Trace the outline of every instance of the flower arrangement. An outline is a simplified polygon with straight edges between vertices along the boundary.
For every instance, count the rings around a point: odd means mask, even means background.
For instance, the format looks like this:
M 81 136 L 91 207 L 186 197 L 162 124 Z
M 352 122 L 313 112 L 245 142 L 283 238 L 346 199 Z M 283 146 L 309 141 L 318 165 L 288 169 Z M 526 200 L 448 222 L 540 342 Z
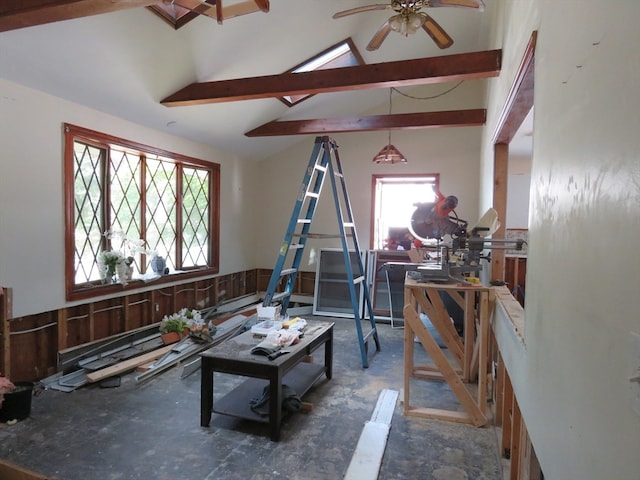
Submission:
M 125 258 L 121 252 L 117 251 L 102 251 L 98 257 L 98 263 L 99 269 L 103 282 L 106 282 L 113 278 L 116 274 L 122 283 L 126 286 L 127 271 L 133 261 L 133 257 Z
M 187 329 L 190 337 L 195 341 L 203 343 L 212 341 L 212 336 L 216 328 L 212 322 L 205 322 L 198 310 L 192 309 L 184 308 L 179 311 L 170 315 L 165 315 L 160 323 L 160 331 L 163 333 L 176 332 L 181 334 Z
M 112 240 L 112 244 L 119 241 L 120 245 L 120 250 L 114 250 L 102 251 L 98 256 L 98 264 L 100 273 L 103 283 L 111 281 L 117 273 L 118 281 L 125 286 L 131 278 L 133 271 L 132 265 L 135 260 L 135 255 L 141 254 L 152 255 L 156 253 L 144 248 L 144 239 L 132 240 L 128 239 L 123 231 L 118 229 L 112 229 L 105 232 L 104 235 L 107 239 Z M 127 251 L 128 254 L 122 253 Z
M 175 332 L 181 334 L 186 329 L 188 329 L 188 325 L 186 317 L 179 312 L 164 316 L 160 323 L 160 327 L 159 328 L 162 333 L 168 333 Z

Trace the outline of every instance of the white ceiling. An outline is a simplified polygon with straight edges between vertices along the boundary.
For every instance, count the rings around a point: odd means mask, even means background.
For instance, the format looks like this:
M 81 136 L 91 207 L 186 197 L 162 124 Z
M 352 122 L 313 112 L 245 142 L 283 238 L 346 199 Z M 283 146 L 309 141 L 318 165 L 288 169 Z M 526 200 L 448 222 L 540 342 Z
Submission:
M 197 141 L 256 160 L 263 159 L 305 139 L 301 136 L 248 138 L 244 133 L 268 121 L 360 115 L 385 103 L 388 95 L 378 90 L 319 94 L 290 109 L 276 99 L 266 99 L 185 107 L 165 107 L 158 102 L 189 83 L 278 74 L 350 36 L 368 64 L 486 50 L 494 0 L 485 0 L 485 12 L 459 8 L 432 8 L 427 11 L 454 39 L 454 46 L 441 51 L 423 31 L 407 38 L 392 31 L 379 50 L 368 53 L 366 46 L 372 36 L 389 15 L 388 11 L 370 11 L 338 19 L 331 19 L 334 12 L 374 3 L 366 0 L 271 0 L 270 13 L 258 12 L 227 20 L 221 26 L 212 18 L 200 16 L 177 31 L 144 7 L 0 33 L 0 77 L 140 124 Z

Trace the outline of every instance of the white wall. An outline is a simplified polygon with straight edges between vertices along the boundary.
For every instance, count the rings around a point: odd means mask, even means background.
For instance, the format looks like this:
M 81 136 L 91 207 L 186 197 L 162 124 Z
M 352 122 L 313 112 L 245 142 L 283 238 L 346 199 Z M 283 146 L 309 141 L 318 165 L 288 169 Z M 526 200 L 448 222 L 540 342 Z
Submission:
M 221 245 L 220 274 L 254 268 L 253 244 L 256 165 L 221 151 L 143 127 L 0 79 L 0 169 L 0 285 L 13 288 L 13 312 L 16 317 L 53 310 L 66 306 L 64 288 L 64 253 L 63 138 L 62 123 L 66 122 L 196 158 L 220 163 L 223 180 L 221 186 Z
M 483 199 L 487 203 L 492 186 L 492 154 L 490 140 L 531 31 L 539 30 L 536 51 L 534 145 L 532 162 L 525 336 L 524 345 L 520 343 L 501 314 L 496 317 L 499 344 L 545 477 L 552 480 L 640 479 L 640 417 L 631 408 L 630 359 L 630 331 L 640 332 L 640 318 L 635 297 L 640 290 L 638 239 L 640 235 L 640 135 L 640 97 L 637 92 L 640 30 L 640 1 L 618 0 L 606 8 L 597 0 L 501 1 L 495 45 L 504 49 L 502 76 L 491 82 L 489 100 L 490 116 L 483 143 Z
M 457 127 L 392 132 L 391 142 L 409 159 L 406 165 L 376 165 L 371 160 L 388 141 L 388 132 L 359 132 L 332 135 L 339 147 L 338 151 L 343 168 L 361 250 L 370 248 L 371 187 L 372 174 L 427 173 L 440 173 L 440 188 L 444 195 L 456 195 L 459 199 L 458 215 L 472 224 L 477 220 L 481 127 Z M 261 201 L 258 206 L 262 220 L 259 238 L 261 247 L 257 260 L 260 268 L 273 268 L 301 183 L 315 143 L 315 136 L 303 137 L 299 144 L 277 156 L 261 162 Z M 485 81 L 469 81 L 464 83 L 451 95 L 428 101 L 408 99 L 393 95 L 393 113 L 400 113 L 482 107 Z M 338 233 L 337 219 L 330 185 L 325 183 L 311 231 L 315 233 Z M 315 271 L 318 248 L 341 247 L 338 239 L 308 241 L 301 270 Z M 425 97 L 450 89 L 450 85 L 434 85 L 411 90 L 412 96 Z M 367 114 L 385 113 L 381 111 Z

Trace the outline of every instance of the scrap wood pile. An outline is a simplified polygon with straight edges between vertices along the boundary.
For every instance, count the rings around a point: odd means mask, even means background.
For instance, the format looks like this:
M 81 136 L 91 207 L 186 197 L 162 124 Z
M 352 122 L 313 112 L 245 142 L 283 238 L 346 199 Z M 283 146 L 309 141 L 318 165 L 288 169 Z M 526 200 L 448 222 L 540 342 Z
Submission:
M 182 379 L 195 371 L 200 367 L 199 353 L 241 332 L 250 318 L 250 311 L 206 322 L 207 313 L 184 309 L 175 314 L 165 317 L 162 322 L 101 340 L 59 352 L 58 365 L 58 373 L 41 381 L 44 387 L 62 391 L 69 392 L 88 384 L 99 384 L 103 386 L 118 386 L 122 375 L 136 370 L 136 382 L 141 383 L 177 365 L 183 365 Z M 191 329 L 181 331 L 182 337 L 168 344 L 162 339 L 168 324 L 176 324 L 180 322 L 172 322 L 178 315 L 191 315 Z

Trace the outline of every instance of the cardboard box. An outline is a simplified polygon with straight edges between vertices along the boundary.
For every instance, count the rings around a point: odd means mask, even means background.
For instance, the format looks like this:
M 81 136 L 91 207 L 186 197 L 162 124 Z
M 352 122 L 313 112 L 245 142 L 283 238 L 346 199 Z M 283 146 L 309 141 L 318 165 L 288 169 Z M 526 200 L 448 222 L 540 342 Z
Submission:
M 278 321 L 280 316 L 281 306 L 277 305 L 278 306 L 270 306 L 266 307 L 262 306 L 257 306 L 257 312 L 258 322 L 265 321 Z

